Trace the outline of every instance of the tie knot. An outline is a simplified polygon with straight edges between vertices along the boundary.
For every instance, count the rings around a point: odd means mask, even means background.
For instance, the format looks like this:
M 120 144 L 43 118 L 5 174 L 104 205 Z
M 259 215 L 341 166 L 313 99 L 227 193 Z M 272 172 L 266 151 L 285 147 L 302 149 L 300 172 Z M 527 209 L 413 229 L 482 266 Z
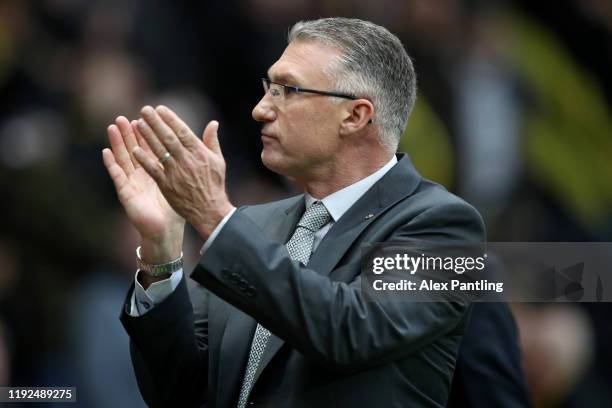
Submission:
M 331 220 L 331 217 L 328 211 L 322 202 L 318 201 L 310 206 L 305 212 L 297 225 L 306 228 L 313 232 L 317 231 Z

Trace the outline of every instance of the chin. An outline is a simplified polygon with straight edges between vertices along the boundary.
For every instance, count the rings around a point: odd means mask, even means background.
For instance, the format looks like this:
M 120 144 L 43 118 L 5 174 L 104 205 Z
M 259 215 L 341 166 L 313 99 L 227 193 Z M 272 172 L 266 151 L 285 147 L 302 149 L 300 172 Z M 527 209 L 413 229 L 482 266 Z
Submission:
M 283 167 L 282 164 L 283 161 L 281 155 L 277 152 L 264 148 L 261 153 L 261 160 L 265 167 L 274 172 L 282 174 L 279 170 Z
M 274 172 L 281 175 L 287 176 L 291 176 L 291 167 L 286 157 L 279 152 L 271 149 L 267 149 L 264 147 L 261 154 L 261 160 L 265 167 Z

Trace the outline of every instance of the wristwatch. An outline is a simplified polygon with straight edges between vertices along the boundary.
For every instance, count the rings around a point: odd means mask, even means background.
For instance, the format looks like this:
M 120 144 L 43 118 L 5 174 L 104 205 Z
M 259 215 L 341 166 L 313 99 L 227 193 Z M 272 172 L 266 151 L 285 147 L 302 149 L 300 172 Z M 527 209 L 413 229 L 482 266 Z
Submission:
M 149 264 L 143 261 L 140 254 L 141 246 L 138 246 L 136 250 L 137 260 L 137 268 L 140 270 L 153 277 L 159 277 L 164 275 L 168 275 L 179 270 L 183 267 L 183 255 L 182 251 L 180 257 L 174 260 L 167 263 L 159 264 Z

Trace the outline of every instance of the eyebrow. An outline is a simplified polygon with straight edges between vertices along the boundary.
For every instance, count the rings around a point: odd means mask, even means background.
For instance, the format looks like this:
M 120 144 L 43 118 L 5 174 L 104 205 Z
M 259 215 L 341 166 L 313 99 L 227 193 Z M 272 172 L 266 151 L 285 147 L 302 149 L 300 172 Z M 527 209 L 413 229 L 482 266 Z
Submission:
M 268 70 L 267 74 L 270 79 L 274 82 L 285 83 L 296 84 L 296 85 L 300 82 L 295 76 L 290 73 L 283 73 L 275 74 Z

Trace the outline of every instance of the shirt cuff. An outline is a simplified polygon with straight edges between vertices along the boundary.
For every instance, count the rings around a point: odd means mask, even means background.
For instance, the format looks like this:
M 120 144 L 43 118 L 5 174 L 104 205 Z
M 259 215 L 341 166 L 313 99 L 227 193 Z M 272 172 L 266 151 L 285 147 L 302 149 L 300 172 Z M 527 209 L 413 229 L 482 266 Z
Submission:
M 144 314 L 156 305 L 160 303 L 175 290 L 182 278 L 183 270 L 179 269 L 178 271 L 173 272 L 169 278 L 151 284 L 147 290 L 144 289 L 137 279 L 139 271 L 136 272 L 135 279 L 135 284 L 131 299 L 130 315 L 136 317 Z M 200 250 L 200 256 L 210 247 L 226 223 L 236 210 L 234 207 L 219 223 L 215 228 Z
M 137 271 L 135 277 L 135 285 L 131 300 L 130 316 L 140 316 L 146 313 L 157 304 L 163 302 L 176 288 L 182 279 L 183 271 L 184 270 L 180 269 L 171 274 L 169 278 L 153 283 L 145 290 L 138 280 L 138 274 L 141 271 Z
M 211 246 L 213 242 L 229 219 L 234 213 L 236 210 L 236 208 L 233 208 L 219 223 L 215 228 L 204 244 L 200 250 L 200 255 L 203 255 L 206 250 Z

